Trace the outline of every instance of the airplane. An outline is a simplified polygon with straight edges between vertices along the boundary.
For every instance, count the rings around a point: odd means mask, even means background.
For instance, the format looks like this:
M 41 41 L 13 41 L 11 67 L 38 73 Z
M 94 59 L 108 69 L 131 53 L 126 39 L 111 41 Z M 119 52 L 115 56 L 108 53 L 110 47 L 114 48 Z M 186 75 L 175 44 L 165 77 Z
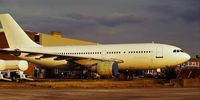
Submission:
M 146 69 L 150 69 L 163 68 L 167 66 L 174 66 L 183 63 L 187 61 L 192 57 L 188 54 L 178 47 L 166 44 L 152 43 L 148 43 L 126 44 L 106 44 L 88 45 L 74 46 L 76 45 L 66 46 L 58 46 L 46 47 L 38 44 L 32 41 L 22 29 L 11 16 L 10 14 L 0 14 L 0 19 L 7 41 L 9 45 L 9 48 L 0 49 L 0 53 L 5 54 L 9 54 L 17 57 L 24 60 L 37 64 L 52 68 L 57 67 L 64 66 L 67 68 L 74 64 L 80 65 L 102 76 L 115 76 L 119 75 L 119 71 L 126 70 Z

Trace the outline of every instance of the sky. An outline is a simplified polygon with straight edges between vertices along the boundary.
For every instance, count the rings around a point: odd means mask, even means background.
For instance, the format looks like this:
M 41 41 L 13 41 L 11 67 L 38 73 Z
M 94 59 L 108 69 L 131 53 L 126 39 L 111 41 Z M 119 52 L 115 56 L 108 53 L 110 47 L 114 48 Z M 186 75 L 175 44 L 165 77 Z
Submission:
M 24 30 L 28 30 L 36 32 L 45 33 L 49 33 L 52 31 L 57 31 L 62 32 L 65 37 L 67 37 L 84 40 L 106 44 L 117 43 L 152 43 L 150 42 L 169 44 L 177 46 L 181 48 L 192 56 L 196 55 L 200 55 L 200 0 L 0 0 L 0 13 L 10 13 L 20 25 Z

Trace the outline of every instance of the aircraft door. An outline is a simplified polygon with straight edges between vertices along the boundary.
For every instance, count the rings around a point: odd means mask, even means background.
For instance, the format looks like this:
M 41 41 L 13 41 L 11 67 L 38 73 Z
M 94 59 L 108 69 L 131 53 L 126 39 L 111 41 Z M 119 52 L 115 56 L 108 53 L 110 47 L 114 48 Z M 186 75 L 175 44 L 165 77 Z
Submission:
M 157 47 L 156 46 L 155 51 L 152 61 L 152 66 L 153 64 L 152 68 L 157 67 L 162 67 L 159 65 L 162 65 L 164 59 L 163 58 L 163 47 Z
M 106 50 L 102 50 L 101 56 L 102 58 L 106 58 Z
M 163 48 L 161 47 L 157 47 L 156 50 L 156 58 L 163 58 Z

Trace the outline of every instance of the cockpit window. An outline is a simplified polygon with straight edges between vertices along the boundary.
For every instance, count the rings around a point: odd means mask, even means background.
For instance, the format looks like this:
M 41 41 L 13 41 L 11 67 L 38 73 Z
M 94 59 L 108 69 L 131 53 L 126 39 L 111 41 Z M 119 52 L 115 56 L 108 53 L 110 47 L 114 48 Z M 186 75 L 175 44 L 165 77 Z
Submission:
M 176 49 L 172 51 L 175 53 L 183 52 L 183 50 L 176 50 Z

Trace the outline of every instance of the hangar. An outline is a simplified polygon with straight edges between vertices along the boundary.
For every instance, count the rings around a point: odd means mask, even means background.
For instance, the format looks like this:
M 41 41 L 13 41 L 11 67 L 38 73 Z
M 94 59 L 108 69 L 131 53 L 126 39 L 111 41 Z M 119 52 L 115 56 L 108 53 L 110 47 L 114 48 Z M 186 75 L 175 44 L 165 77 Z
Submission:
M 40 33 L 28 31 L 25 31 L 31 39 L 35 41 L 37 43 L 44 46 L 52 46 L 75 45 L 87 45 L 98 44 L 94 42 L 85 41 L 69 38 L 63 37 L 61 32 L 58 32 L 54 31 L 49 34 Z M 32 77 L 44 78 L 45 77 L 50 78 L 60 76 L 57 74 L 63 74 L 64 68 L 49 69 L 45 68 L 42 66 L 38 66 L 34 64 L 29 62 L 29 67 L 27 71 L 25 71 L 25 74 Z M 7 48 L 9 47 L 7 41 L 5 37 L 5 35 L 2 29 L 0 29 L 0 40 L 1 40 L 0 44 L 0 48 Z M 13 57 L 15 56 L 0 54 L 0 59 L 7 60 L 16 60 L 19 58 Z M 59 71 L 63 70 L 62 71 L 62 72 Z

